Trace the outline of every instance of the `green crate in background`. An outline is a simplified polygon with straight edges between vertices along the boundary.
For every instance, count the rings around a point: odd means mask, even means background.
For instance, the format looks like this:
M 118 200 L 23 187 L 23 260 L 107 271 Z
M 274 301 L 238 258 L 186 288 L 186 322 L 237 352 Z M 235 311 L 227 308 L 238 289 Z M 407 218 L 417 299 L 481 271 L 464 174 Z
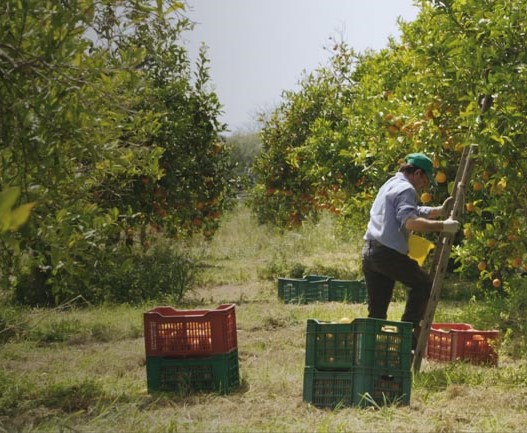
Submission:
M 316 302 L 328 302 L 329 277 L 325 277 L 321 276 L 317 278 L 312 278 L 315 276 L 310 276 L 310 279 L 278 278 L 278 297 L 286 303 L 293 303 L 304 304 Z
M 365 281 L 360 280 L 337 280 L 333 279 L 329 281 L 329 301 L 339 302 L 362 303 L 367 303 L 368 299 L 367 287 L 366 286 Z
M 325 371 L 306 366 L 304 370 L 304 377 L 303 400 L 317 407 L 333 409 L 337 407 L 358 406 L 363 407 L 376 405 L 380 406 L 396 404 L 403 405 L 410 405 L 410 400 L 412 377 L 411 372 L 407 371 L 387 370 L 357 367 L 346 371 Z
M 336 323 L 319 321 L 315 319 L 307 319 L 306 342 L 305 365 L 311 367 L 321 370 L 342 370 L 351 369 L 354 364 L 354 340 L 355 336 L 352 324 Z
M 173 392 L 185 395 L 194 392 L 214 392 L 222 394 L 226 394 L 238 387 L 240 383 L 239 372 L 238 351 L 236 349 L 224 354 L 197 358 L 146 357 L 147 383 L 148 392 Z
M 361 367 L 378 368 L 409 371 L 411 366 L 412 323 L 408 322 L 388 321 L 379 319 L 367 318 L 360 318 L 353 321 L 355 336 L 355 365 Z
M 305 275 L 303 278 L 308 281 L 310 282 L 325 281 L 331 280 L 334 277 L 322 275 Z

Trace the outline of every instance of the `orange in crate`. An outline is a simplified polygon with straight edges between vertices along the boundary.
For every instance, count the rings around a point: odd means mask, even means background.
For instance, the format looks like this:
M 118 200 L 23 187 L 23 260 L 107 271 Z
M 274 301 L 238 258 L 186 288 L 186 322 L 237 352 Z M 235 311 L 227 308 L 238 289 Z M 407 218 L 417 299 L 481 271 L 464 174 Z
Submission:
M 235 308 L 235 304 L 223 304 L 213 310 L 179 310 L 166 306 L 154 308 L 144 314 L 145 356 L 186 357 L 207 356 L 226 353 L 237 348 L 237 338 Z
M 496 350 L 497 341 L 499 336 L 499 331 L 495 330 L 484 331 L 476 330 L 471 325 L 462 323 L 433 323 L 431 328 L 428 340 L 427 351 L 427 358 L 442 361 L 447 361 L 464 360 L 474 363 L 484 363 L 496 365 L 498 360 L 498 356 Z

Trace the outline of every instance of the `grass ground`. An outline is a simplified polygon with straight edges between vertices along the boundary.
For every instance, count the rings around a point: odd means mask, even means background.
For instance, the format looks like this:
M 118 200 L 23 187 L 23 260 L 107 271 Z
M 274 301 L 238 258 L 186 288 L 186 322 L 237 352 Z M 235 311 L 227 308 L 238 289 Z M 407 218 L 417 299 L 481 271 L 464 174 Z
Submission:
M 366 409 L 344 408 L 333 411 L 318 409 L 302 401 L 306 319 L 335 320 L 345 316 L 352 319 L 367 316 L 364 304 L 322 303 L 303 305 L 285 305 L 277 300 L 275 281 L 263 279 L 274 269 L 301 263 L 314 267 L 333 267 L 355 274 L 360 241 L 342 240 L 332 234 L 331 222 L 327 220 L 303 232 L 280 235 L 255 225 L 247 212 L 239 211 L 226 219 L 218 236 L 211 244 L 198 246 L 208 263 L 201 287 L 189 296 L 182 308 L 214 308 L 222 303 L 236 303 L 241 387 L 229 395 L 197 394 L 182 396 L 147 393 L 142 313 L 157 304 L 87 307 L 77 300 L 65 308 L 53 310 L 19 310 L 12 337 L 0 347 L 0 432 L 234 432 L 394 432 L 523 432 L 527 417 L 525 399 L 527 395 L 527 362 L 501 353 L 498 367 L 423 361 L 421 373 L 414 376 L 410 406 L 405 407 L 387 406 Z M 475 320 L 466 301 L 442 301 L 436 315 L 437 321 L 470 322 Z M 399 320 L 405 303 L 400 299 L 392 303 L 388 319 Z

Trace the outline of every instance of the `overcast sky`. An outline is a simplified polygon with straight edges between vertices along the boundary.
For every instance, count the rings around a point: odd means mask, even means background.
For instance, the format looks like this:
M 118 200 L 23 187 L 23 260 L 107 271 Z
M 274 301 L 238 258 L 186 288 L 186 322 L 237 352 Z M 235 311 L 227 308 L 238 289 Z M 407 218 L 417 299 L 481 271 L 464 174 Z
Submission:
M 389 36 L 397 38 L 399 34 L 397 17 L 409 22 L 416 18 L 418 9 L 412 0 L 187 0 L 187 16 L 196 23 L 195 30 L 185 35 L 192 58 L 202 41 L 208 46 L 212 84 L 223 106 L 224 113 L 220 119 L 227 124 L 232 132 L 253 128 L 258 111 L 269 111 L 279 103 L 282 91 L 296 89 L 304 71 L 309 72 L 326 63 L 330 56 L 324 48 L 330 46 L 330 37 L 345 41 L 358 52 L 367 49 L 377 50 L 386 47 Z

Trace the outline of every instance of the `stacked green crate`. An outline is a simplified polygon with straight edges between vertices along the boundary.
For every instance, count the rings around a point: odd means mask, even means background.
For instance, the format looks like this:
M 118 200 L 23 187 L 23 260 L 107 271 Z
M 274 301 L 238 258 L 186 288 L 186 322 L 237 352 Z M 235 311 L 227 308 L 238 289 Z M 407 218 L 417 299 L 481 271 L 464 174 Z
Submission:
M 173 392 L 179 394 L 187 394 L 193 392 L 213 392 L 224 394 L 231 392 L 238 387 L 240 382 L 237 344 L 235 308 L 235 304 L 224 304 L 213 310 L 177 310 L 171 307 L 159 307 L 144 313 L 147 386 L 149 392 Z
M 368 295 L 365 281 L 361 280 L 341 280 L 331 279 L 329 282 L 329 301 L 356 303 L 367 303 Z
M 287 304 L 289 303 L 304 304 L 316 302 L 327 302 L 329 299 L 328 290 L 329 292 L 329 282 L 332 277 L 313 275 L 308 275 L 303 278 L 278 278 L 278 297 Z
M 307 322 L 306 345 L 306 362 L 304 372 L 304 401 L 319 407 L 325 407 L 383 405 L 392 403 L 409 404 L 411 389 L 411 342 L 412 324 L 405 322 L 394 322 L 375 319 L 357 319 L 351 323 L 339 323 L 323 322 L 311 319 Z
M 361 318 L 353 321 L 355 337 L 355 371 L 354 396 L 359 399 L 355 404 L 360 405 L 379 405 L 394 403 L 406 405 L 410 403 L 412 377 L 411 370 L 411 364 L 412 324 L 408 322 L 400 322 L 369 318 L 365 319 Z
M 239 374 L 238 351 L 234 350 L 225 354 L 213 355 L 207 357 L 193 358 L 148 357 L 146 365 L 147 371 L 147 385 L 149 392 L 172 392 L 185 395 L 194 392 L 214 392 L 222 394 L 228 394 L 239 385 Z
M 368 298 L 366 283 L 362 280 L 343 280 L 335 279 L 331 276 L 307 275 L 302 278 L 278 278 L 277 282 L 278 290 L 278 297 L 285 303 L 290 303 L 305 304 L 315 302 L 326 302 L 330 301 L 356 303 L 366 303 Z

